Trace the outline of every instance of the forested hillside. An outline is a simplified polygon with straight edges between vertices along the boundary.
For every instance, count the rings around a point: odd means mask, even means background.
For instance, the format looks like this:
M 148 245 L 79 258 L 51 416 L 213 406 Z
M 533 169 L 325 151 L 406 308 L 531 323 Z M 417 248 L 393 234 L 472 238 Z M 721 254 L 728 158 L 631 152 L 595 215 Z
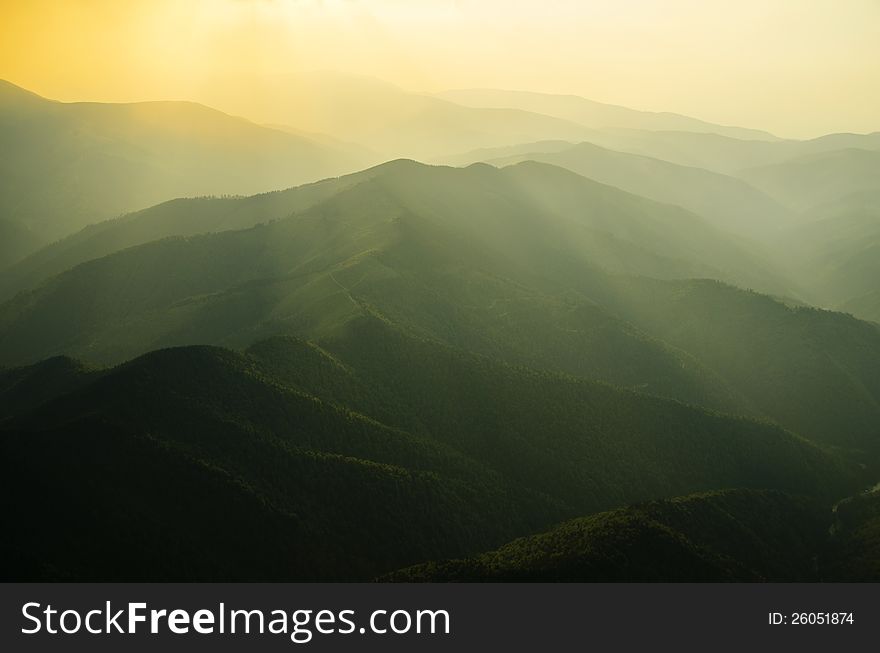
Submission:
M 284 338 L 257 344 L 245 355 L 217 348 L 189 347 L 155 352 L 110 370 L 89 371 L 66 359 L 2 376 L 2 448 L 10 470 L 4 477 L 4 512 L 21 525 L 4 540 L 4 577 L 120 579 L 363 579 L 427 559 L 470 555 L 566 518 L 653 497 L 706 490 L 716 486 L 775 487 L 832 502 L 860 485 L 861 472 L 830 454 L 778 428 L 562 376 L 519 369 L 396 332 L 379 320 L 364 318 L 322 346 Z M 36 492 L 20 497 L 12 490 L 29 482 Z M 194 551 L 207 547 L 213 552 L 192 566 Z M 64 504 L 45 501 L 59 493 L 66 497 Z M 344 544 L 356 536 L 357 554 Z M 55 546 L 63 532 L 65 547 Z
M 633 582 L 766 581 L 785 582 L 818 580 L 815 556 L 823 548 L 828 524 L 828 511 L 817 503 L 777 492 L 732 490 L 650 502 L 570 521 L 544 533 L 516 540 L 498 549 L 469 559 L 427 563 L 390 574 L 384 580 L 401 582 L 548 581 L 589 582 Z

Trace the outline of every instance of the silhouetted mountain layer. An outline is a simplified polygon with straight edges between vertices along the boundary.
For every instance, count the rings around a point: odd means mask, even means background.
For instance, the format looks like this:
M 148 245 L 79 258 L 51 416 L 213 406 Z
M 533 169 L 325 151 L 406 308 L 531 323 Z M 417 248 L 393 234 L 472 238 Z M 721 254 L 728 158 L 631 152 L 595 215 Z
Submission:
M 741 171 L 757 167 L 779 164 L 800 157 L 848 149 L 880 151 L 880 132 L 868 134 L 833 134 L 810 140 L 757 140 L 696 131 L 605 128 L 592 131 L 585 140 L 595 145 L 616 151 L 650 157 L 689 167 L 695 167 L 737 177 Z M 477 149 L 445 157 L 436 161 L 452 165 L 464 165 L 493 158 L 509 157 L 532 152 L 557 152 L 575 143 L 563 141 L 542 140 L 533 142 L 508 143 L 504 146 L 482 150 Z
M 216 92 L 209 100 L 212 105 L 234 113 L 247 114 L 255 120 L 268 124 L 287 125 L 306 132 L 317 132 L 362 145 L 388 159 L 403 157 L 427 159 L 481 147 L 491 147 L 544 139 L 583 140 L 592 132 L 590 128 L 573 121 L 515 108 L 482 108 L 470 107 L 428 95 L 410 92 L 378 79 L 323 71 L 318 73 L 267 79 L 262 83 L 250 81 L 246 102 L 238 92 L 227 94 Z M 232 80 L 228 88 L 237 88 Z
M 449 90 L 438 95 L 444 98 L 467 106 L 486 107 L 504 107 L 536 112 L 576 122 L 596 129 L 615 128 L 625 128 L 647 130 L 671 130 L 710 133 L 742 139 L 775 140 L 773 135 L 763 131 L 718 125 L 674 113 L 638 111 L 619 106 L 604 104 L 573 95 L 559 95 L 521 91 L 512 91 L 489 89 Z
M 369 162 L 362 154 L 257 125 L 198 104 L 183 102 L 151 102 L 130 104 L 62 103 L 45 99 L 0 80 L 0 146 L 4 153 L 0 167 L 0 217 L 29 229 L 44 242 L 66 235 L 88 224 L 175 197 L 216 194 L 247 194 L 284 187 L 358 169 Z M 0 261 L 0 267 L 12 262 L 29 250 L 22 249 Z

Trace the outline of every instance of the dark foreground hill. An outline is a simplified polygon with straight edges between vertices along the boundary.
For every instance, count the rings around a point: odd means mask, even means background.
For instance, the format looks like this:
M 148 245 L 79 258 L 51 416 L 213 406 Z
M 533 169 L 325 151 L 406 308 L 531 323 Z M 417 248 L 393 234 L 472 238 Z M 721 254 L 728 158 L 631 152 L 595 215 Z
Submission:
M 423 561 L 470 556 L 572 517 L 647 499 L 727 487 L 773 488 L 810 496 L 828 505 L 859 486 L 858 474 L 834 456 L 772 425 L 718 415 L 671 401 L 642 396 L 595 383 L 513 367 L 402 334 L 376 319 L 363 319 L 321 344 L 281 338 L 255 345 L 247 355 L 205 346 L 156 351 L 115 368 L 95 371 L 62 359 L 0 375 L 4 419 L 0 423 L 0 446 L 5 464 L 2 511 L 12 526 L 3 541 L 3 578 L 117 580 L 322 580 L 365 579 Z
M 875 486 L 867 492 L 840 502 L 834 508 L 834 517 L 830 531 L 831 538 L 822 558 L 823 580 L 850 582 L 880 582 L 880 492 L 880 486 Z
M 469 559 L 427 563 L 389 574 L 384 580 L 400 582 L 461 582 L 538 581 L 591 582 L 807 581 L 817 580 L 816 555 L 824 547 L 830 514 L 827 506 L 774 491 L 731 490 L 649 502 L 569 521 L 545 533 L 518 539 L 496 550 Z

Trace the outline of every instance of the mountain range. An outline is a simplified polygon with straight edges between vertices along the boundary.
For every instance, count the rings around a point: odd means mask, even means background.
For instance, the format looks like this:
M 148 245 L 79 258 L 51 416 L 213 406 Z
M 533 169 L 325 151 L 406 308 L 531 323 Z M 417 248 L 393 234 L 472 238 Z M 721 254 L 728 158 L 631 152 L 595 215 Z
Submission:
M 266 111 L 246 119 L 190 102 L 56 103 L 4 82 L 0 87 L 0 139 L 5 151 L 0 186 L 0 446 L 6 466 L 2 510 L 11 527 L 1 546 L 4 580 L 349 581 L 766 581 L 868 580 L 878 577 L 876 484 L 880 467 L 880 213 L 877 135 L 836 134 L 803 142 L 672 114 L 642 112 L 575 97 L 500 91 L 417 94 L 378 81 L 327 74 L 254 88 Z M 235 97 L 217 98 L 216 105 L 235 113 Z

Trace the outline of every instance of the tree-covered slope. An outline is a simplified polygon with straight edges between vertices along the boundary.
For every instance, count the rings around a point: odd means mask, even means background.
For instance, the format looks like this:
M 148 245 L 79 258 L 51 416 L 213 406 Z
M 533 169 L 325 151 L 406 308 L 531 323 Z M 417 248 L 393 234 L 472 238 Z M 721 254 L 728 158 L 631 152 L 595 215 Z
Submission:
M 467 559 L 426 563 L 391 574 L 384 579 L 399 582 L 551 581 L 580 582 L 808 581 L 817 579 L 815 556 L 823 548 L 828 516 L 827 506 L 778 492 L 736 489 L 645 503 L 569 521 L 541 534 L 518 539 L 498 549 Z
M 94 226 L 44 249 L 9 269 L 0 282 L 0 298 L 8 297 L 74 265 L 129 247 L 169 236 L 183 236 L 241 228 L 305 213 L 323 203 L 330 205 L 321 213 L 328 219 L 363 222 L 366 215 L 384 209 L 394 216 L 404 209 L 413 217 L 430 220 L 461 237 L 473 238 L 494 251 L 514 242 L 529 265 L 542 253 L 526 246 L 534 237 L 594 265 L 613 270 L 667 277 L 711 276 L 786 292 L 790 285 L 759 252 L 705 223 L 702 219 L 677 208 L 656 203 L 604 186 L 557 168 L 528 163 L 497 172 L 486 166 L 473 166 L 465 170 L 423 166 L 408 161 L 396 161 L 340 178 L 250 198 L 179 200 Z M 341 216 L 340 206 L 351 214 Z
M 852 469 L 829 454 L 773 426 L 728 417 L 587 382 L 515 368 L 426 341 L 406 337 L 377 320 L 362 320 L 320 345 L 285 339 L 258 344 L 246 356 L 218 348 L 194 347 L 158 351 L 70 384 L 70 365 L 55 365 L 62 380 L 54 383 L 43 368 L 10 372 L 15 379 L 43 375 L 30 400 L 10 402 L 5 395 L 23 390 L 7 383 L 0 392 L 11 414 L 0 424 L 0 446 L 9 467 L 3 477 L 3 510 L 15 525 L 3 542 L 4 578 L 135 579 L 364 579 L 425 560 L 472 555 L 565 518 L 644 499 L 729 486 L 775 487 L 831 501 L 850 493 L 859 480 Z M 23 495 L 14 491 L 26 484 L 37 489 Z
M 834 506 L 830 537 L 821 559 L 822 580 L 838 582 L 880 582 L 880 497 L 877 485 L 870 490 L 842 501 Z
M 844 314 L 798 306 L 791 307 L 776 299 L 708 280 L 672 281 L 620 280 L 606 296 L 608 307 L 615 305 L 618 315 L 658 338 L 691 354 L 748 398 L 761 413 L 807 437 L 846 448 L 876 452 L 880 437 L 880 326 Z
M 320 580 L 364 578 L 407 559 L 414 562 L 450 550 L 469 551 L 476 544 L 541 523 L 535 517 L 560 513 L 548 500 L 508 486 L 477 465 L 435 443 L 401 432 L 260 377 L 246 358 L 221 350 L 195 348 L 154 353 L 110 372 L 92 384 L 6 422 L 0 442 L 10 469 L 4 476 L 4 511 L 17 526 L 4 541 L 4 577 L 89 579 Z M 21 498 L 12 489 L 23 484 L 36 485 L 38 491 Z M 64 504 L 52 499 L 64 495 Z
M 332 178 L 288 189 L 246 197 L 223 197 L 179 198 L 139 211 L 91 225 L 63 239 L 41 248 L 18 263 L 6 269 L 0 280 L 0 298 L 6 299 L 20 291 L 34 287 L 46 279 L 77 265 L 131 247 L 174 236 L 187 236 L 246 228 L 298 214 L 350 187 L 367 180 L 382 167 L 336 178 Z
M 326 182 L 294 192 L 241 200 L 172 203 L 130 219 L 135 232 L 177 215 L 225 217 L 248 220 L 257 215 L 277 215 L 282 206 L 306 206 L 329 187 L 345 189 L 289 218 L 251 229 L 153 242 L 84 263 L 7 302 L 0 310 L 0 360 L 12 365 L 66 352 L 100 362 L 115 362 L 161 346 L 202 343 L 242 346 L 279 332 L 319 337 L 370 309 L 411 331 L 466 349 L 537 367 L 547 367 L 720 408 L 746 409 L 724 384 L 694 361 L 617 319 L 570 288 L 572 283 L 600 277 L 597 263 L 633 272 L 682 275 L 737 256 L 735 251 L 693 215 L 591 182 L 559 168 L 531 164 L 499 170 L 484 165 L 466 169 L 431 168 L 404 161 L 383 166 L 357 180 Z M 694 227 L 698 233 L 677 239 L 672 233 Z M 107 229 L 125 232 L 125 223 Z
M 876 375 L 880 346 L 876 327 L 837 314 L 791 309 L 767 296 L 739 291 L 725 284 L 608 276 L 601 267 L 676 278 L 738 254 L 710 238 L 713 232 L 691 214 L 606 187 L 555 167 L 532 163 L 509 167 L 433 168 L 403 161 L 379 167 L 355 184 L 339 181 L 309 187 L 312 196 L 337 183 L 345 187 L 309 207 L 298 193 L 275 194 L 252 200 L 279 207 L 291 199 L 307 208 L 289 218 L 244 230 L 156 241 L 84 263 L 0 306 L 0 362 L 17 365 L 65 353 L 102 363 L 117 362 L 159 347 L 203 343 L 240 347 L 280 333 L 316 340 L 339 333 L 352 319 L 374 315 L 408 333 L 512 363 L 568 373 L 732 413 L 768 417 L 804 436 L 853 449 L 875 449 L 878 409 Z M 226 207 L 253 216 L 241 199 Z

